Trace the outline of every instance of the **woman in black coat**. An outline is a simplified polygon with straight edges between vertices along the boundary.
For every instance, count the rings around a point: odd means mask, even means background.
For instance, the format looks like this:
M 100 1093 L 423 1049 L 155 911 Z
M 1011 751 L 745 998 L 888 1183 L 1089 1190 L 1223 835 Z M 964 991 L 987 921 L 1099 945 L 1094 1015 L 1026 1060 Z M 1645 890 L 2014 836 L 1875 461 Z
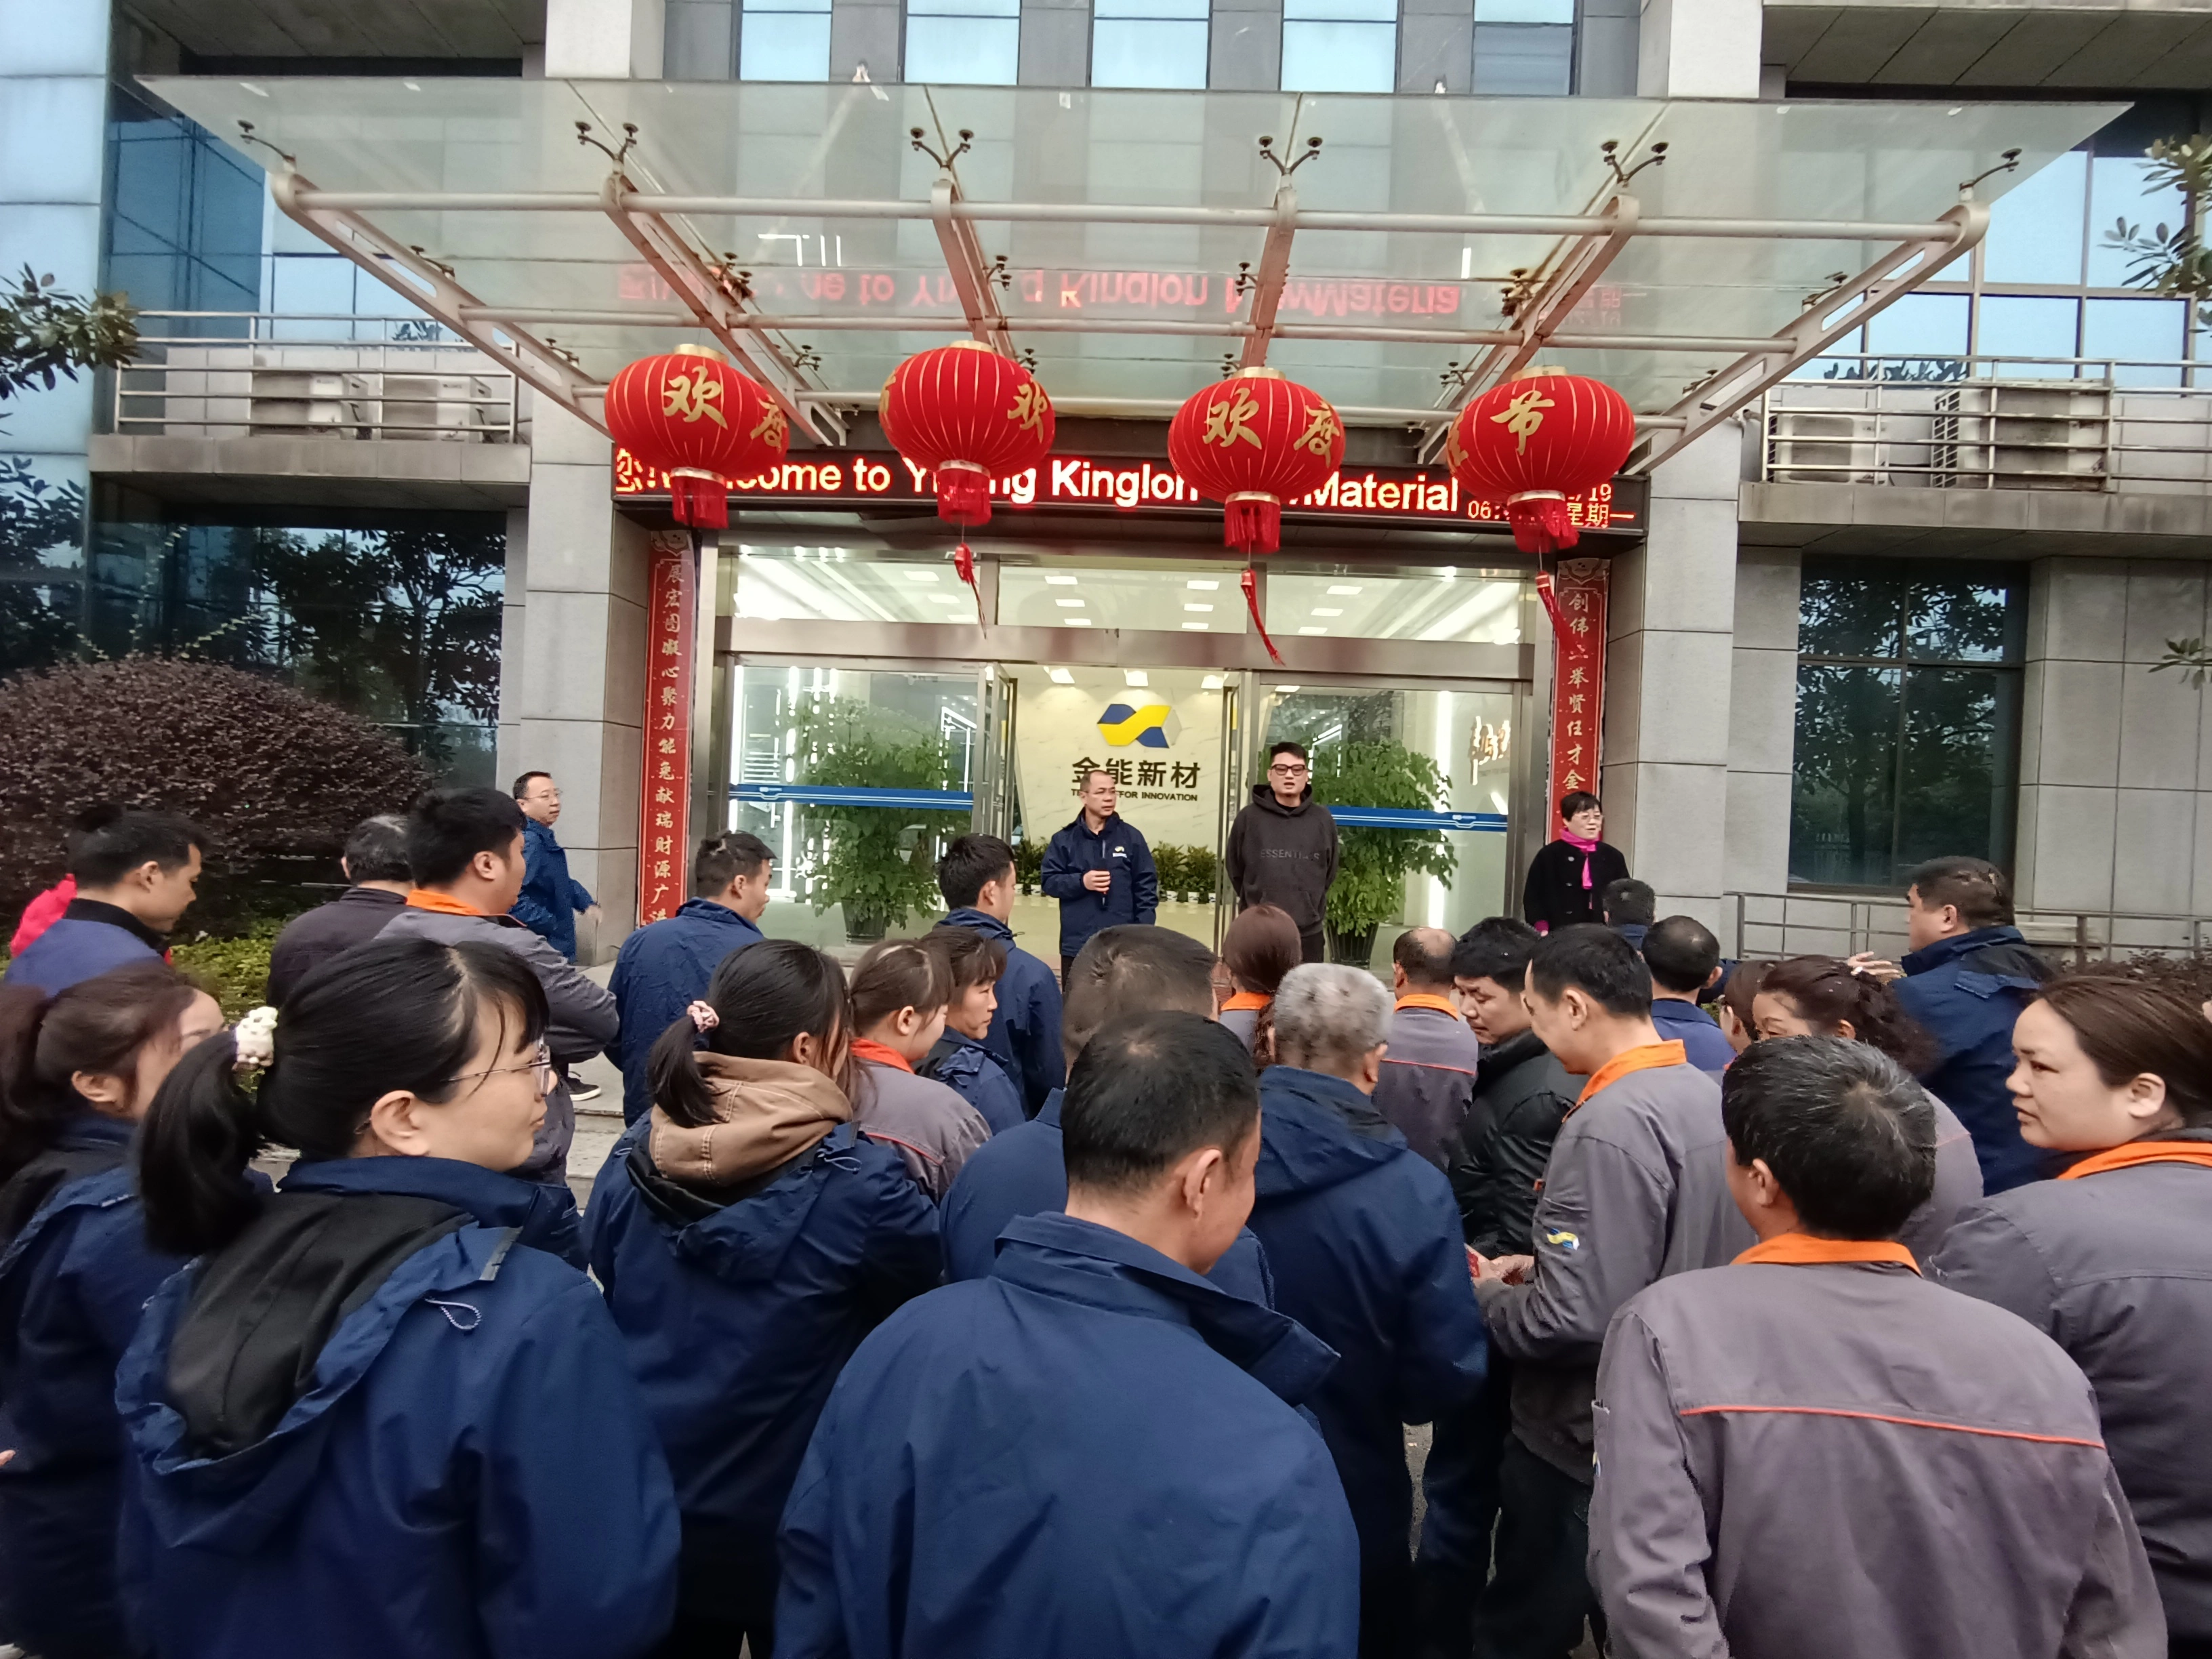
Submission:
M 1562 836 L 1541 847 L 1531 861 L 1524 889 L 1524 915 L 1528 922 L 1545 933 L 1571 924 L 1604 921 L 1600 899 L 1608 884 L 1630 873 L 1623 854 L 1601 839 L 1604 818 L 1598 797 L 1578 790 L 1562 798 L 1559 810 L 1563 826 Z

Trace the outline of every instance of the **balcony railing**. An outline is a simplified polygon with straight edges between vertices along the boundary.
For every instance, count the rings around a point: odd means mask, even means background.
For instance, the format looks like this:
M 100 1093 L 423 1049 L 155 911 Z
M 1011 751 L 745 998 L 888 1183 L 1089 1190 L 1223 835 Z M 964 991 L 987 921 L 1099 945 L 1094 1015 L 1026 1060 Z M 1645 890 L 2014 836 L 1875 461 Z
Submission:
M 1763 482 L 1875 483 L 1917 488 L 2202 494 L 2212 489 L 2212 389 L 2191 383 L 2212 373 L 2212 364 L 2097 359 L 1838 357 L 1835 378 L 1786 380 L 1765 394 L 1758 476 Z
M 1811 954 L 1845 956 L 1866 951 L 1894 961 L 1909 950 L 1907 905 L 1895 895 L 1860 895 L 1799 890 L 1784 893 L 1737 891 L 1724 895 L 1722 942 L 1728 953 L 1739 959 L 1771 959 Z M 2109 910 L 2021 909 L 2016 913 L 2016 924 L 2030 943 L 2077 963 L 2126 959 L 2137 954 L 2188 955 L 2212 949 L 2212 916 Z
M 237 313 L 142 313 L 140 361 L 116 374 L 110 420 L 116 434 L 210 439 L 276 436 L 478 443 L 526 442 L 515 376 L 428 320 Z

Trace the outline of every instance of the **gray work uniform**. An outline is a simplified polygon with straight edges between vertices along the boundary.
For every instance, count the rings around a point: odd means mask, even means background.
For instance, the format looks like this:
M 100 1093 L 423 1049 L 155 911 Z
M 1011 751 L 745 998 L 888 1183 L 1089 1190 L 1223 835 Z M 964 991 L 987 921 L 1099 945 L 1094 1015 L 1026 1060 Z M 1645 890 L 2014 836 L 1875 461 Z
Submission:
M 2212 1639 L 2212 1168 L 2160 1162 L 2015 1188 L 1971 1209 L 1955 1223 L 1931 1267 L 1937 1282 L 2010 1310 L 2055 1340 L 2083 1368 L 2094 1390 L 2105 1437 L 2142 1533 L 2175 1638 Z M 2212 1134 L 2166 1132 L 2158 1139 L 2212 1139 Z
M 2165 1659 L 2167 1638 L 2143 1548 L 2100 1436 L 2094 1401 L 2081 1372 L 2056 1345 L 2018 1320 L 1924 1281 L 1902 1264 L 1738 1265 L 1674 1278 L 1635 1297 L 1613 1322 L 1600 1375 L 1589 1565 L 1618 1656 L 1643 1659 Z
M 1936 1118 L 1936 1156 L 1934 1184 L 1930 1197 L 1917 1209 L 1896 1237 L 1924 1270 L 1960 1214 L 1983 1198 L 1982 1168 L 1970 1133 L 1948 1106 L 1930 1094 Z
M 1376 1109 L 1404 1136 L 1413 1150 L 1441 1169 L 1446 1164 L 1446 1147 L 1463 1132 L 1477 1079 L 1480 1045 L 1462 1016 L 1439 1009 L 1401 1003 L 1394 1012 L 1379 1079 L 1372 1097 Z
M 992 1135 L 988 1126 L 974 1107 L 948 1085 L 871 1059 L 859 1063 L 860 1078 L 854 1096 L 854 1121 L 862 1133 L 898 1152 L 920 1188 L 933 1200 L 940 1202 L 969 1157 Z
M 1534 1273 L 1522 1285 L 1479 1280 L 1476 1288 L 1493 1348 L 1513 1361 L 1512 1432 L 1536 1455 L 1582 1484 L 1591 1480 L 1591 1407 L 1601 1342 L 1614 1313 L 1634 1295 L 1668 1275 L 1726 1263 L 1755 1240 L 1728 1193 L 1718 1083 L 1686 1063 L 1630 1072 L 1599 1091 L 1570 1113 L 1550 1153 L 1534 1222 Z

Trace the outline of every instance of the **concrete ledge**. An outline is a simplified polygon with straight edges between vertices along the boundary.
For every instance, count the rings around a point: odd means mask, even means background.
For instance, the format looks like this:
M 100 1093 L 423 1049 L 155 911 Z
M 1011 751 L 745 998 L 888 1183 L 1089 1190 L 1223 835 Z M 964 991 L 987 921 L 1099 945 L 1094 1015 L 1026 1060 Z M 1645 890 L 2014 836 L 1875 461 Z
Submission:
M 214 440 L 149 435 L 94 434 L 89 444 L 89 470 L 167 501 L 202 504 L 283 505 L 485 510 L 524 507 L 528 502 L 532 453 L 528 445 L 268 436 Z
M 2024 558 L 2057 556 L 2197 558 L 2212 529 L 2212 495 L 2085 491 L 1927 489 L 1876 484 L 1744 483 L 1739 495 L 1740 538 L 1745 546 L 1790 547 L 1834 555 L 1918 552 L 1931 556 Z

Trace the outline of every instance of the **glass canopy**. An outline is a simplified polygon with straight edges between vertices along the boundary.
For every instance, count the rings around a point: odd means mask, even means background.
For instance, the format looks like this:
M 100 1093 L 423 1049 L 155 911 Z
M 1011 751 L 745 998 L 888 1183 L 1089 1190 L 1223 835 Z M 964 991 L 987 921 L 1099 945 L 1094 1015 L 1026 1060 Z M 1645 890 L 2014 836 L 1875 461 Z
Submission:
M 866 404 L 902 356 L 968 332 L 937 226 L 922 216 L 939 167 L 909 140 L 915 127 L 939 155 L 974 136 L 952 165 L 967 203 L 1209 210 L 1170 224 L 1029 217 L 973 224 L 1017 348 L 1059 400 L 1179 400 L 1220 374 L 1250 312 L 1239 268 L 1258 271 L 1279 177 L 1257 140 L 1288 158 L 1325 141 L 1294 177 L 1300 213 L 1342 216 L 1294 234 L 1268 362 L 1340 404 L 1378 411 L 1437 407 L 1448 365 L 1480 356 L 1483 345 L 1452 336 L 1508 326 L 1501 299 L 1516 270 L 1552 270 L 1573 235 L 1407 226 L 1403 216 L 1589 216 L 1616 191 L 1602 143 L 1631 164 L 1667 148 L 1628 187 L 1643 220 L 1753 222 L 1730 234 L 1635 234 L 1559 328 L 1566 336 L 1638 343 L 1544 349 L 1543 360 L 1607 380 L 1647 414 L 1803 314 L 1808 301 L 1905 240 L 1889 229 L 1933 223 L 2010 149 L 2021 165 L 1978 185 L 1984 204 L 2016 185 L 2118 114 L 2119 105 L 1674 101 L 700 82 L 153 77 L 150 90 L 267 167 L 283 151 L 319 191 L 399 197 L 353 209 L 402 246 L 420 247 L 498 317 L 554 343 L 599 381 L 630 359 L 708 337 L 596 202 L 611 165 L 576 129 L 619 145 L 625 123 L 637 130 L 623 172 L 644 197 L 746 198 L 744 212 L 656 209 L 711 267 L 746 272 L 752 309 L 781 319 L 778 335 L 814 385 Z M 1759 225 L 1808 221 L 1856 227 L 1834 234 L 1764 234 Z M 1656 348 L 1651 336 L 1712 343 Z

